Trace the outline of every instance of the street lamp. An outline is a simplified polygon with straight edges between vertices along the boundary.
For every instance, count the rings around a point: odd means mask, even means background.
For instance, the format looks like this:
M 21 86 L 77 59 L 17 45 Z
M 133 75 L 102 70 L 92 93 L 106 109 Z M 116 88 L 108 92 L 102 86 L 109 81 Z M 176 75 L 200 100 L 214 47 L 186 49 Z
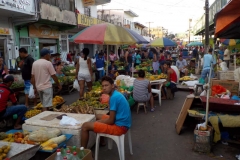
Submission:
M 188 36 L 189 40 L 189 44 L 190 42 L 190 37 L 191 25 L 192 19 L 189 19 L 189 38 Z

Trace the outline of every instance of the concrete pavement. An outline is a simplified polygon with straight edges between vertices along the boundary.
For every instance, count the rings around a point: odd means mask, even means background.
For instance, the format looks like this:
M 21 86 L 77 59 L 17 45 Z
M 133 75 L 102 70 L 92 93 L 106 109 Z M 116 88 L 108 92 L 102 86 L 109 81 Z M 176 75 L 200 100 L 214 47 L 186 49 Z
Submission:
M 231 160 L 235 159 L 235 155 L 240 153 L 239 149 L 232 146 L 227 146 L 220 144 L 216 144 L 213 148 L 213 153 L 207 155 L 194 152 L 192 149 L 194 143 L 193 136 L 194 125 L 191 127 L 185 127 L 182 131 L 181 135 L 177 135 L 175 129 L 175 123 L 180 111 L 186 97 L 190 93 L 186 92 L 178 91 L 174 100 L 163 100 L 161 107 L 157 106 L 156 111 L 154 112 L 150 112 L 148 107 L 148 112 L 146 115 L 143 110 L 144 109 L 140 109 L 139 114 L 136 114 L 136 107 L 132 111 L 132 129 L 131 127 L 133 150 L 133 157 L 130 153 L 128 143 L 128 139 L 126 135 L 125 142 L 125 160 L 144 160 L 146 159 L 153 160 L 209 160 L 221 159 L 226 160 Z M 118 160 L 119 158 L 118 151 L 115 143 L 112 150 L 108 150 L 107 146 L 103 147 L 100 147 L 99 156 L 99 160 Z M 65 104 L 70 104 L 78 99 L 78 92 L 74 92 L 69 95 L 65 95 L 63 96 L 67 103 Z M 155 104 L 158 105 L 158 100 L 155 100 Z M 94 154 L 94 147 L 92 150 Z

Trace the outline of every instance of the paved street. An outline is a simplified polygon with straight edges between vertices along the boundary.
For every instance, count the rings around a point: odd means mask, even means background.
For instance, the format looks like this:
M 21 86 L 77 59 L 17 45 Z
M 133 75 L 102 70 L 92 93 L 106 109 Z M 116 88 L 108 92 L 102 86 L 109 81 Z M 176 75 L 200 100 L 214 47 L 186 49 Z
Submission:
M 136 107 L 132 111 L 132 126 L 131 130 L 132 134 L 133 156 L 130 155 L 127 138 L 125 138 L 125 152 L 126 160 L 143 160 L 147 159 L 152 160 L 204 160 L 212 160 L 217 159 L 230 160 L 234 160 L 236 154 L 240 154 L 240 151 L 235 148 L 237 147 L 231 146 L 231 147 L 220 144 L 215 145 L 213 149 L 213 153 L 206 155 L 197 153 L 192 151 L 193 143 L 193 133 L 194 127 L 185 127 L 181 135 L 177 135 L 175 129 L 175 123 L 184 101 L 188 92 L 182 92 L 178 91 L 174 100 L 164 100 L 161 107 L 157 107 L 155 112 L 148 112 L 146 115 L 143 110 L 144 109 L 140 110 L 139 114 L 136 114 Z M 108 151 L 107 147 L 100 147 L 99 160 L 118 160 L 118 153 L 116 145 L 113 145 L 113 149 Z M 64 97 L 67 101 L 67 105 L 73 102 L 78 99 L 78 94 L 79 93 L 75 92 L 69 95 L 64 95 Z M 157 101 L 155 101 L 155 104 L 158 104 Z

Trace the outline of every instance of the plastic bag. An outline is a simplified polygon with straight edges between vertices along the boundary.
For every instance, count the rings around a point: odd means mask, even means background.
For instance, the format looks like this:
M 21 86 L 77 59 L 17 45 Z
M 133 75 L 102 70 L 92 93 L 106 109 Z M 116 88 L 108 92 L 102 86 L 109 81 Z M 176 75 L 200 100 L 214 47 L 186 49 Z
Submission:
M 71 117 L 65 116 L 63 116 L 60 122 L 60 125 L 70 125 L 75 126 L 76 125 L 81 123 L 75 119 Z
M 78 82 L 75 78 L 75 80 L 73 84 L 73 88 L 78 89 L 76 90 L 80 91 L 80 87 Z
M 132 96 L 130 96 L 128 100 L 129 106 L 132 107 L 135 103 L 135 102 Z
M 44 129 L 37 130 L 33 132 L 32 131 L 29 135 L 29 140 L 37 142 L 44 142 L 54 137 L 56 137 L 61 134 L 61 131 L 60 130 L 56 128 L 52 129 L 48 129 L 42 128 Z
M 28 97 L 31 98 L 29 99 L 35 98 L 34 89 L 33 90 L 33 85 L 31 85 L 30 88 Z

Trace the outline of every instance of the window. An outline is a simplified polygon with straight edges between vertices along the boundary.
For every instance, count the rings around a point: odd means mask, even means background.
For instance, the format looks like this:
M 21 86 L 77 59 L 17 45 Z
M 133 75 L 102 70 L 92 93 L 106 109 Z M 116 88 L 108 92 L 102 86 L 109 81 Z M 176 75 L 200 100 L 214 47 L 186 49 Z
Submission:
M 67 52 L 67 40 L 68 36 L 66 35 L 61 35 L 61 50 L 63 53 Z
M 58 7 L 62 10 L 66 10 L 73 11 L 73 13 L 75 8 L 74 5 L 74 1 L 72 0 L 42 0 L 42 2 L 52 5 Z
M 84 10 L 84 14 L 90 17 L 91 17 L 91 11 L 90 7 L 85 7 Z

